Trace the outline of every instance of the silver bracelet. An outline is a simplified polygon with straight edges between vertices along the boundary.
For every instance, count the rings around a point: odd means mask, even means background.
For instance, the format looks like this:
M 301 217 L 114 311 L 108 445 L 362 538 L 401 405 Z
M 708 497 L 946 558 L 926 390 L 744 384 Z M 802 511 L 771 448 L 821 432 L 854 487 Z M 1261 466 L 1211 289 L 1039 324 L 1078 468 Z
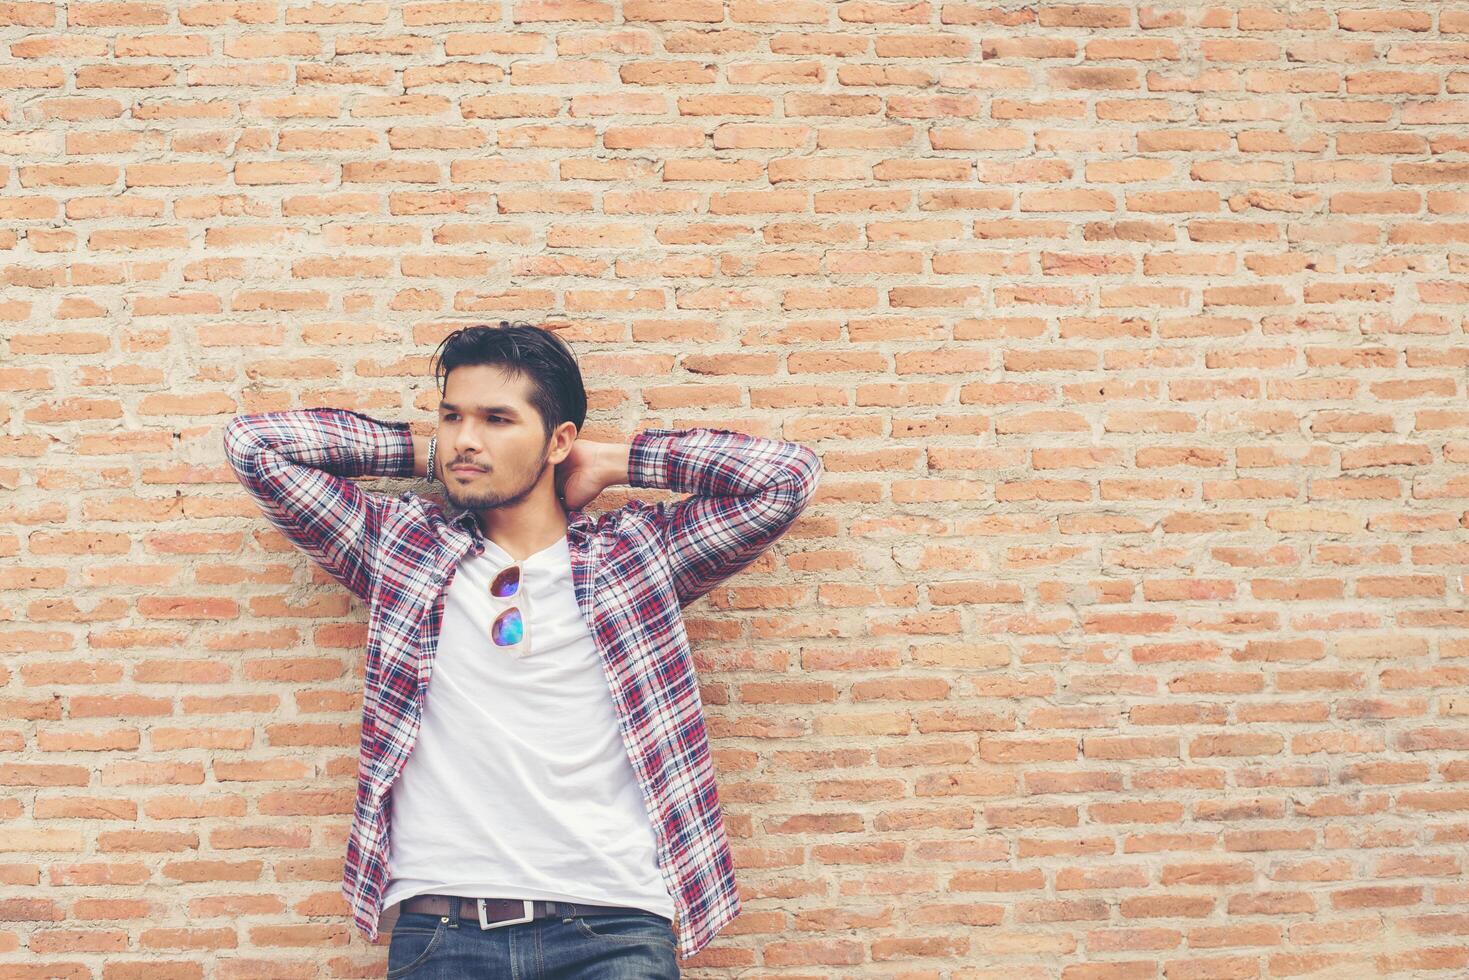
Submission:
M 430 482 L 433 482 L 435 478 L 434 473 L 434 459 L 436 448 L 436 434 L 430 440 L 427 457 L 427 477 Z

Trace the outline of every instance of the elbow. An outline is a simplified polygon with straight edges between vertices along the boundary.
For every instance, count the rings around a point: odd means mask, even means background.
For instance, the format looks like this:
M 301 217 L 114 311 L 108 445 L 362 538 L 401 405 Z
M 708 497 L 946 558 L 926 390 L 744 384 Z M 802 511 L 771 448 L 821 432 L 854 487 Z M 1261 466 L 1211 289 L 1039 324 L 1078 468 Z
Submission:
M 824 468 L 817 453 L 808 447 L 801 446 L 800 451 L 794 456 L 786 479 L 780 481 L 773 496 L 783 514 L 785 524 L 792 523 L 814 498 Z
M 803 451 L 798 458 L 798 465 L 796 469 L 798 476 L 797 485 L 800 489 L 802 509 L 806 506 L 814 497 L 824 469 L 820 456 L 813 450 L 805 446 L 801 446 Z
M 236 415 L 227 422 L 223 429 L 222 440 L 226 461 L 239 477 L 253 471 L 261 446 L 260 440 L 250 425 L 249 417 L 245 415 Z

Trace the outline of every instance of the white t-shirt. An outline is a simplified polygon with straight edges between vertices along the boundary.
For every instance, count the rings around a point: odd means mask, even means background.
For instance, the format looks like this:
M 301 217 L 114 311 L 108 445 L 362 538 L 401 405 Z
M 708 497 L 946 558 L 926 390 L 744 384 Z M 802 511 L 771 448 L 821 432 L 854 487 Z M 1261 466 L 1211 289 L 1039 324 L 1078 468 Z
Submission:
M 567 537 L 522 561 L 522 589 L 530 591 L 530 653 L 524 660 L 493 647 L 488 629 L 500 610 L 489 603 L 488 583 L 513 557 L 487 538 L 484 555 L 467 555 L 458 566 L 445 597 L 441 635 L 427 690 L 419 735 L 402 772 L 392 788 L 386 909 L 408 897 L 429 892 L 485 897 L 536 899 L 633 906 L 673 919 L 674 904 L 657 865 L 654 831 L 619 731 L 611 694 L 593 639 L 576 600 Z

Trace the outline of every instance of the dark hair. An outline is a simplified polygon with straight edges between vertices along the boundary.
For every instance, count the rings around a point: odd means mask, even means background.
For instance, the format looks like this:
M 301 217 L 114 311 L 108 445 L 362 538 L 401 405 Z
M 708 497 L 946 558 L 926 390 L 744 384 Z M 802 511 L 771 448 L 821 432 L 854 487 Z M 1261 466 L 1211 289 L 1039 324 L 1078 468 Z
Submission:
M 529 402 L 541 416 L 547 441 L 558 426 L 567 421 L 574 422 L 579 433 L 585 421 L 587 400 L 580 370 L 574 353 L 564 340 L 551 331 L 529 323 L 501 321 L 499 327 L 477 325 L 458 329 L 443 339 L 432 360 L 441 395 L 445 392 L 448 374 L 455 368 L 468 365 L 496 365 L 515 377 L 528 378 L 530 383 Z

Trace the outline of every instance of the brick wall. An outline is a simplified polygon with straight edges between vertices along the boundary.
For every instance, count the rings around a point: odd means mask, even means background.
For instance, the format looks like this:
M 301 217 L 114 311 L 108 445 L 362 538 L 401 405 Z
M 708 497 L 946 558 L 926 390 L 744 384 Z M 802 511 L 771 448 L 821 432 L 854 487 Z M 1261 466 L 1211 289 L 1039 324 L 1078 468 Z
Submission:
M 0 972 L 17 977 L 381 976 L 386 954 L 354 935 L 336 887 L 355 773 L 364 611 L 270 530 L 233 481 L 218 450 L 231 413 L 325 403 L 428 424 L 428 353 L 449 328 L 504 317 L 564 323 L 589 375 L 595 439 L 653 424 L 738 426 L 813 444 L 828 471 L 816 504 L 760 565 L 689 610 L 748 910 L 687 969 L 692 976 L 978 978 L 1461 977 L 1469 973 L 1469 656 L 1465 311 L 1469 284 L 1469 3 L 1095 4 L 544 0 L 536 3 L 0 3 L 0 220 L 5 571 Z

